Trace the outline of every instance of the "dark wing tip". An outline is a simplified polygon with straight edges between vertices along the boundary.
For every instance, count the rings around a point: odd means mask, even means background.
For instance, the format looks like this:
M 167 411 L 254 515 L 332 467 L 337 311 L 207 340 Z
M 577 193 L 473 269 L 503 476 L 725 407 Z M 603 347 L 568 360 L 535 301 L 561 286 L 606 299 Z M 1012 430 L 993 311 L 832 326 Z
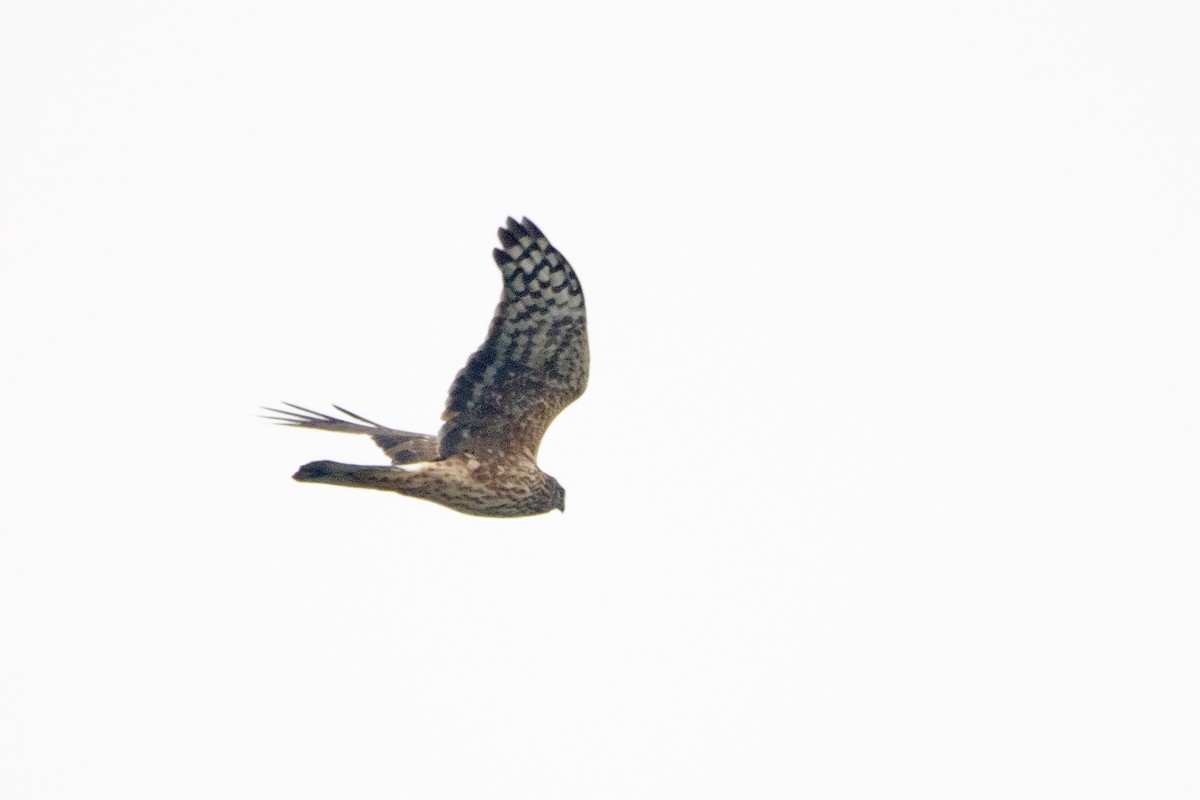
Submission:
M 308 463 L 300 467 L 292 476 L 293 480 L 300 482 L 318 482 L 323 478 L 333 472 L 331 468 L 339 466 L 336 462 L 325 460 Z
M 522 226 L 535 237 L 546 238 L 543 232 L 527 217 L 522 217 Z
M 282 401 L 283 406 L 284 405 L 297 410 L 291 411 L 284 409 L 279 409 L 268 407 L 260 407 L 264 410 L 277 414 L 288 415 L 289 418 L 277 417 L 265 417 L 263 418 L 278 420 L 295 424 L 302 424 L 303 421 L 313 421 L 314 419 L 328 421 L 336 421 L 335 417 Z
M 498 237 L 500 241 L 505 248 L 511 247 L 519 244 L 516 237 L 510 231 L 503 228 L 498 228 Z
M 523 236 L 532 236 L 531 232 L 521 224 L 511 217 L 507 217 L 506 223 L 507 231 L 515 237 Z
M 354 419 L 356 419 L 362 422 L 378 428 L 383 428 L 385 427 L 376 422 L 370 420 L 335 404 L 330 404 L 340 412 Z
M 497 266 L 503 267 L 505 265 L 510 263 L 514 260 L 503 250 L 497 248 L 493 250 L 493 256 Z

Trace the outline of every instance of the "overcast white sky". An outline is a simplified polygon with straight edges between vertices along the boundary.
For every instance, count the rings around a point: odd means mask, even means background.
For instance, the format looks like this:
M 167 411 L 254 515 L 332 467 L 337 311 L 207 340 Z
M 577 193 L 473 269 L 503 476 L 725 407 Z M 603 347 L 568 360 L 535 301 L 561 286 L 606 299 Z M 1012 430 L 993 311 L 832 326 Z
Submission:
M 4 415 L 0 568 L 0 792 L 5 798 L 1162 798 L 1200 795 L 1199 407 L 1199 13 L 1186 3 L 513 4 L 205 2 L 9 3 L 0 18 L 0 316 Z M 479 520 L 389 494 L 293 483 L 290 473 L 310 459 L 384 463 L 368 440 L 268 426 L 256 408 L 286 400 L 321 409 L 333 401 L 388 425 L 435 432 L 449 382 L 484 335 L 500 284 L 489 254 L 505 216 L 529 215 L 576 266 L 588 297 L 593 367 L 589 392 L 551 427 L 540 462 L 567 487 L 567 513 L 514 521 Z

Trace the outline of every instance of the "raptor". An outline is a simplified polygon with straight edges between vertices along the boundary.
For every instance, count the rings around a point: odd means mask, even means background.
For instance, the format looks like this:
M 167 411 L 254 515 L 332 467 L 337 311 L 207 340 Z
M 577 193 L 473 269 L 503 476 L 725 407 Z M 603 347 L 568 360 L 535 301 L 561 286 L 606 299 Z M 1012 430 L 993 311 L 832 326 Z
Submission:
M 487 517 L 522 517 L 565 509 L 565 491 L 558 481 L 538 468 L 536 460 L 541 439 L 555 417 L 586 390 L 589 363 L 584 296 L 572 266 L 530 220 L 509 220 L 498 232 L 501 247 L 492 252 L 504 285 L 487 337 L 453 380 L 437 436 L 388 428 L 335 405 L 345 419 L 286 403 L 287 409 L 269 409 L 277 422 L 303 428 L 368 435 L 391 458 L 391 466 L 371 466 L 319 460 L 304 465 L 292 476 L 296 481 L 383 490 L 428 500 L 466 514 Z

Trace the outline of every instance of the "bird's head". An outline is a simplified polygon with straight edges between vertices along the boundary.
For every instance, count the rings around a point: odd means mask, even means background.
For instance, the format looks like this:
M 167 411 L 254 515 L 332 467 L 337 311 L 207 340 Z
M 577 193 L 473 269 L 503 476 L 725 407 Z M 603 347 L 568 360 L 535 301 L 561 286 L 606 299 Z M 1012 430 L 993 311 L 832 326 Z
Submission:
M 554 477 L 547 475 L 547 487 L 549 492 L 551 503 L 551 507 L 565 513 L 565 490 L 561 485 Z

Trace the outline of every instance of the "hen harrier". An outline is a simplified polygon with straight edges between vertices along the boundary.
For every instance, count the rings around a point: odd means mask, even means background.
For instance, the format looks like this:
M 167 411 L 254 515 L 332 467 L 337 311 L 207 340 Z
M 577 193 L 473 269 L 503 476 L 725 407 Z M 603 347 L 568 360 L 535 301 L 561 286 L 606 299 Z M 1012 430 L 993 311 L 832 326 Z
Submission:
M 269 418 L 298 427 L 369 435 L 391 459 L 393 466 L 360 466 L 322 460 L 303 465 L 292 477 L 297 481 L 376 489 L 428 500 L 472 516 L 521 517 L 565 509 L 565 491 L 559 483 L 537 467 L 536 456 L 542 436 L 555 417 L 585 391 L 589 361 L 584 300 L 580 284 L 569 263 L 528 218 L 519 223 L 510 218 L 498 232 L 503 249 L 494 249 L 494 258 L 503 276 L 503 291 L 485 342 L 471 357 L 452 383 L 438 436 L 389 429 L 335 405 L 354 422 L 286 403 L 292 410 L 266 409 L 286 416 Z

